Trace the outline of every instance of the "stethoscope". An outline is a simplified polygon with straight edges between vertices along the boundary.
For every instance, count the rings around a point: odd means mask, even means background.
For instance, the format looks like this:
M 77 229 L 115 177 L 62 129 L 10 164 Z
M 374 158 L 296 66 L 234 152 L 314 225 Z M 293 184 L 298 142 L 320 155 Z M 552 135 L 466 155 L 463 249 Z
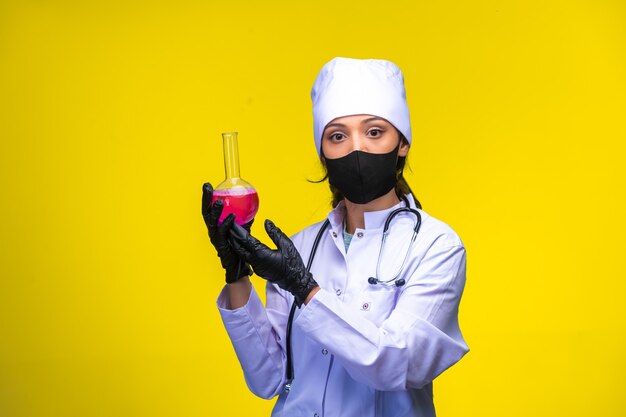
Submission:
M 394 210 L 388 215 L 384 225 L 381 246 L 378 257 L 375 277 L 368 277 L 368 283 L 372 285 L 380 284 L 386 286 L 393 286 L 400 287 L 406 284 L 405 279 L 399 277 L 405 265 L 415 241 L 421 225 L 421 216 L 418 210 L 411 208 L 407 198 L 403 196 L 402 198 L 406 207 L 401 207 Z M 402 263 L 396 274 L 392 278 L 385 280 L 380 280 L 380 265 L 387 237 L 389 234 L 390 223 L 395 216 L 404 212 L 415 214 L 416 219 L 410 243 Z M 296 308 L 296 303 L 294 302 L 291 308 L 286 329 L 286 352 L 287 358 L 286 381 L 284 387 L 285 392 L 289 392 L 291 388 L 294 375 L 291 347 L 291 330 Z M 321 239 L 330 222 L 327 218 L 322 225 L 315 238 L 306 267 L 306 271 L 309 272 L 311 266 Z

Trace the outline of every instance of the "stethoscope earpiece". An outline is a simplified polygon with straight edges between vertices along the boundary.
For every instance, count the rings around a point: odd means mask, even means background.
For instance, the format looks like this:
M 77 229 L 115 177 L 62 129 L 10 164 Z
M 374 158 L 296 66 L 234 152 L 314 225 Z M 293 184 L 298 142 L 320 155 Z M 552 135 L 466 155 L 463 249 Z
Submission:
M 372 285 L 375 285 L 379 283 L 386 283 L 373 277 L 369 277 L 368 279 L 368 283 Z M 399 287 L 403 286 L 406 282 L 405 279 L 399 279 L 395 281 L 394 282 L 395 286 Z

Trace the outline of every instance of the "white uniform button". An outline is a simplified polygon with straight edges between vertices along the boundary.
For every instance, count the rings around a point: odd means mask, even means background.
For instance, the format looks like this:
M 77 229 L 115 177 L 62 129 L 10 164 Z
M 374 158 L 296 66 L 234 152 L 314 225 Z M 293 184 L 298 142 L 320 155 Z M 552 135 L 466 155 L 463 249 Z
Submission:
M 364 232 L 358 232 L 357 235 L 358 238 L 362 238 L 364 234 L 362 233 Z
M 337 237 L 337 233 L 333 231 L 332 234 L 332 235 L 335 239 Z
M 341 289 L 337 289 L 336 291 L 336 295 L 339 296 L 343 293 L 342 292 Z
M 322 349 L 321 351 L 322 355 L 326 355 L 328 354 L 328 350 L 326 349 Z

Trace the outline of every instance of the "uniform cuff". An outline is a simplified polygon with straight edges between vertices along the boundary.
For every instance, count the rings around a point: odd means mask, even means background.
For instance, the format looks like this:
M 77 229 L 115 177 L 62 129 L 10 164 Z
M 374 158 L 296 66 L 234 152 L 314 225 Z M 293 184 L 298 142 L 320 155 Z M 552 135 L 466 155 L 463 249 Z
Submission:
M 325 305 L 337 295 L 321 288 L 311 299 L 306 305 L 303 304 L 300 314 L 293 323 L 308 331 L 313 331 L 327 326 L 327 323 L 323 320 L 319 320 L 319 313 L 320 309 L 324 310 Z
M 264 307 L 253 285 L 247 304 L 237 309 L 230 309 L 227 286 L 225 285 L 217 299 L 217 307 L 224 325 L 233 342 L 237 340 L 245 338 L 254 328 L 258 328 L 263 325 L 259 321 L 264 316 Z

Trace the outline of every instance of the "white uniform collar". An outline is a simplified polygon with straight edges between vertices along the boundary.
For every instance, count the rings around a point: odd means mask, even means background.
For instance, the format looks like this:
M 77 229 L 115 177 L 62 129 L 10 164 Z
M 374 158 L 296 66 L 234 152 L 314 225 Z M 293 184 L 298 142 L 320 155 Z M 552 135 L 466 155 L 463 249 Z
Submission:
M 404 207 L 405 205 L 404 201 L 400 201 L 398 204 L 386 209 L 378 211 L 365 212 L 364 215 L 365 229 L 369 230 L 382 229 L 387 218 L 390 213 L 397 208 Z M 346 213 L 345 204 L 343 200 L 327 215 L 333 230 L 337 233 L 343 232 L 343 223 Z M 405 195 L 405 196 L 409 202 L 410 207 L 416 208 L 416 205 L 412 195 L 410 193 Z

